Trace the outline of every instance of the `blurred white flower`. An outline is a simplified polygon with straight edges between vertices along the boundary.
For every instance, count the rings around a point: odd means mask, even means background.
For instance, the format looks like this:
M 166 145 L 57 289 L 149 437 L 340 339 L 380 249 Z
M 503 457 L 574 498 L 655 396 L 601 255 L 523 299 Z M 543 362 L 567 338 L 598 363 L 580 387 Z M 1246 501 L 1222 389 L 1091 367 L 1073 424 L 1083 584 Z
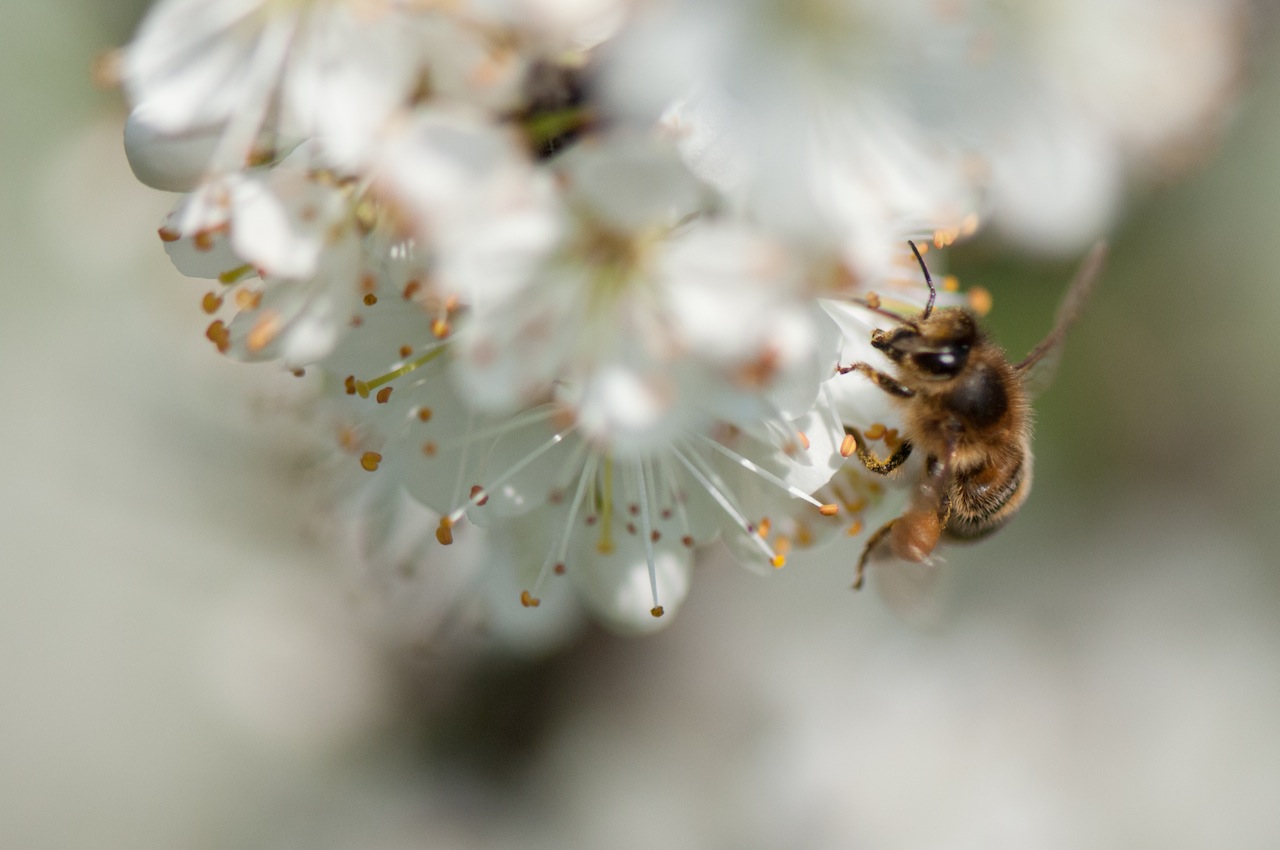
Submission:
M 125 141 L 136 174 L 156 187 L 189 190 L 160 230 L 177 267 L 219 283 L 204 297 L 209 339 L 230 355 L 318 373 L 317 420 L 335 424 L 349 470 L 375 476 L 345 515 L 364 559 L 421 565 L 400 573 L 439 579 L 436 615 L 470 595 L 489 600 L 492 630 L 543 645 L 574 631 L 585 612 L 623 632 L 651 631 L 685 600 L 701 547 L 719 540 L 743 562 L 768 573 L 793 550 L 862 536 L 865 515 L 896 486 L 848 463 L 853 430 L 890 451 L 906 438 L 882 394 L 866 381 L 836 377 L 837 363 L 880 360 L 868 337 L 891 318 L 858 305 L 873 290 L 885 309 L 913 315 L 928 296 L 906 240 L 944 248 L 989 221 L 1033 248 L 1065 249 L 1107 227 L 1131 175 L 1204 138 L 1237 65 L 1234 3 L 1187 0 L 1157 11 L 1148 0 L 1101 4 L 835 0 L 637 3 L 626 0 L 297 0 L 162 0 L 123 53 L 122 76 L 132 108 Z M 522 632 L 520 601 L 557 626 Z M 954 280 L 939 274 L 942 301 L 961 302 Z M 440 547 L 465 537 L 468 553 Z

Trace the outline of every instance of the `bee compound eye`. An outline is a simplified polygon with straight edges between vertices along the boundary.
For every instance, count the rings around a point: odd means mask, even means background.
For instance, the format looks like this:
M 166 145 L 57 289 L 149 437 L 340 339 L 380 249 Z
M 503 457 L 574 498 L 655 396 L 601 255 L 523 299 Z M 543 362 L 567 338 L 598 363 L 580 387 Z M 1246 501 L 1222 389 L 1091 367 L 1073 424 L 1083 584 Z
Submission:
M 920 370 L 931 375 L 943 377 L 949 377 L 958 374 L 964 367 L 967 361 L 968 349 L 959 347 L 948 347 L 935 351 L 918 352 L 912 355 L 912 363 Z

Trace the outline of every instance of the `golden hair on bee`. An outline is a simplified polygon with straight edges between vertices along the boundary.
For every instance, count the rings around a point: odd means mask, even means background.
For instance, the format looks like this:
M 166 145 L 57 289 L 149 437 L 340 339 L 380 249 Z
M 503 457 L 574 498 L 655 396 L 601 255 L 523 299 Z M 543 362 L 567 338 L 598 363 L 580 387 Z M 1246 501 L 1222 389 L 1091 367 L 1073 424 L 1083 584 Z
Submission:
M 899 468 L 914 453 L 923 454 L 926 460 L 904 513 L 883 525 L 868 538 L 857 565 L 853 588 L 861 588 L 868 563 L 893 558 L 914 563 L 928 560 L 941 539 L 967 541 L 983 538 L 1004 526 L 1025 502 L 1032 483 L 1031 420 L 1028 379 L 1033 370 L 1050 368 L 1099 275 L 1107 248 L 1101 242 L 1091 250 L 1072 282 L 1057 315 L 1054 328 L 1020 363 L 1012 364 L 970 310 L 960 307 L 934 308 L 936 290 L 920 250 L 909 242 L 929 289 L 929 298 L 919 317 L 903 317 L 864 301 L 863 306 L 898 323 L 892 330 L 873 330 L 870 343 L 895 365 L 892 375 L 861 361 L 836 368 L 840 374 L 860 373 L 889 395 L 902 415 L 904 441 L 887 459 L 875 456 L 858 430 L 846 428 L 855 441 L 855 455 L 867 469 L 884 476 Z

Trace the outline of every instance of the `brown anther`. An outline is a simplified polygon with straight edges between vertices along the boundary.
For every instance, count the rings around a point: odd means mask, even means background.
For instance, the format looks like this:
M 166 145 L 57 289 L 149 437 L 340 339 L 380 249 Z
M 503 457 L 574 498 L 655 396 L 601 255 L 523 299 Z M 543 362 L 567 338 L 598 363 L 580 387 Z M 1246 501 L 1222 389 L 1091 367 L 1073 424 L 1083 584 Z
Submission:
M 300 378 L 305 376 L 305 368 L 298 367 L 290 369 L 291 374 L 296 377 Z
M 419 420 L 424 423 L 429 421 L 432 416 L 432 410 L 428 407 L 419 407 L 416 412 L 416 415 Z
M 413 352 L 412 346 L 406 344 L 401 346 L 398 351 L 400 358 L 403 359 L 410 357 Z
M 357 432 L 352 427 L 343 427 L 339 429 L 337 438 L 340 448 L 346 451 L 352 451 L 358 446 L 359 440 Z
M 665 612 L 663 607 L 659 605 L 651 608 L 650 612 L 653 617 L 658 618 L 663 616 Z
M 274 310 L 262 313 L 246 335 L 246 345 L 250 352 L 258 352 L 267 347 L 279 335 L 281 328 L 280 316 Z
M 693 537 L 688 535 L 684 535 L 681 539 L 683 545 L 688 548 L 692 548 L 695 542 Z
M 377 470 L 382 459 L 382 455 L 376 452 L 368 451 L 361 456 L 360 463 L 365 470 L 371 472 Z
M 625 527 L 625 530 L 630 534 L 634 536 L 637 533 L 637 529 L 634 523 L 628 522 Z
M 557 575 L 563 575 L 566 571 L 566 567 L 564 563 L 556 563 L 553 568 L 553 572 Z
M 851 434 L 846 433 L 840 444 L 839 453 L 843 458 L 848 458 L 854 453 L 856 446 L 856 438 Z
M 875 309 L 879 309 L 881 305 L 881 300 L 877 293 L 873 292 L 867 292 L 863 299 L 870 308 Z
M 478 506 L 482 506 L 486 504 L 489 498 L 483 487 L 479 484 L 471 486 L 469 497 L 472 502 Z
M 797 431 L 797 438 L 799 441 L 801 447 L 807 451 L 810 447 L 810 441 L 805 432 L 801 431 Z
M 451 545 L 453 542 L 452 528 L 453 522 L 446 516 L 441 519 L 435 534 L 437 541 L 442 545 Z
M 388 402 L 391 396 L 393 388 L 388 386 L 381 389 L 376 393 L 375 398 L 376 402 L 380 404 L 384 404 Z
M 640 512 L 640 505 L 633 503 L 628 506 L 628 512 L 633 516 L 637 516 Z
M 367 306 L 371 306 L 375 305 L 378 301 L 377 296 L 371 292 L 363 295 L 363 303 Z
M 527 608 L 537 608 L 540 604 L 540 600 L 538 597 L 534 597 L 528 590 L 522 590 L 520 598 L 522 605 Z
M 987 315 L 991 310 L 993 306 L 993 299 L 990 292 L 986 289 L 979 286 L 971 287 L 967 294 L 969 305 L 974 312 L 981 316 Z
M 591 526 L 595 525 L 598 520 L 597 516 L 593 515 L 589 515 L 584 518 L 584 522 L 587 526 Z
M 433 441 L 425 441 L 422 446 L 422 453 L 428 457 L 434 457 L 437 453 L 438 448 L 436 443 Z
M 346 394 L 351 395 L 355 395 L 356 393 L 355 379 L 353 375 L 349 375 L 344 379 L 343 384 Z
M 660 517 L 664 520 L 670 519 L 672 515 L 672 511 L 668 508 L 664 508 L 660 513 Z
M 821 515 L 829 517 L 837 514 L 839 510 L 839 505 L 832 503 L 824 504 L 818 509 Z
M 202 310 L 207 314 L 214 314 L 222 305 L 223 299 L 212 291 L 204 295 L 201 304 Z
M 216 320 L 207 327 L 205 334 L 206 338 L 215 344 L 219 352 L 226 353 L 229 347 L 229 332 L 225 323 L 221 320 Z
M 857 536 L 863 529 L 863 523 L 861 519 L 855 518 L 848 528 L 846 532 L 848 536 Z
M 416 280 L 410 280 L 405 286 L 402 293 L 402 297 L 406 300 L 412 300 L 421 288 L 421 283 Z
M 202 252 L 206 252 L 210 250 L 214 247 L 213 236 L 210 231 L 201 231 L 195 235 L 193 242 L 196 249 Z
M 657 529 L 653 529 L 650 534 L 650 538 L 652 542 L 658 542 L 661 538 L 661 533 Z
M 864 437 L 869 440 L 877 440 L 883 437 L 887 431 L 886 426 L 880 423 L 875 423 L 863 432 Z
M 181 239 L 181 234 L 178 232 L 165 227 L 158 228 L 158 234 L 162 242 L 170 243 L 175 242 Z
M 451 330 L 450 324 L 445 319 L 437 318 L 431 323 L 431 330 L 435 338 L 442 339 L 448 336 Z

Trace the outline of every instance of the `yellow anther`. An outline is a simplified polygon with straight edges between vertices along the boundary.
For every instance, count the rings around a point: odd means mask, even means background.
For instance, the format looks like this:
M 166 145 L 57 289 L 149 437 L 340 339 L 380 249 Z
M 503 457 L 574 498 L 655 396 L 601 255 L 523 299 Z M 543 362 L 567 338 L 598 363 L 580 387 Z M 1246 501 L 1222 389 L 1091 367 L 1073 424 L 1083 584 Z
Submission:
M 431 324 L 431 329 L 434 336 L 439 339 L 443 339 L 449 335 L 451 328 L 449 323 L 445 320 L 437 317 Z
M 855 518 L 848 528 L 846 532 L 848 536 L 857 536 L 863 529 L 863 523 L 861 519 L 857 519 Z
M 821 515 L 829 517 L 837 514 L 839 510 L 839 505 L 832 503 L 824 504 L 818 509 Z
M 436 538 L 439 543 L 443 545 L 449 545 L 453 543 L 452 527 L 453 522 L 446 516 L 441 518 L 439 525 L 436 531 Z
M 520 598 L 522 605 L 527 608 L 537 608 L 540 604 L 540 599 L 537 597 L 533 597 L 529 590 L 522 590 Z
M 869 440 L 877 440 L 883 437 L 887 431 L 886 426 L 880 423 L 875 423 L 864 431 L 864 437 Z
M 361 466 L 367 471 L 376 471 L 379 467 L 382 457 L 380 453 L 370 451 L 364 453 L 361 457 L 360 462 Z
M 363 303 L 367 306 L 371 306 L 375 305 L 378 301 L 377 296 L 372 293 L 366 293 L 363 298 Z
M 856 441 L 853 435 L 846 433 L 840 444 L 839 451 L 840 455 L 845 458 L 849 457 L 854 453 L 856 446 Z
M 986 289 L 980 286 L 975 286 L 970 289 L 967 294 L 970 308 L 980 316 L 984 316 L 988 314 L 993 306 L 993 299 L 990 292 Z
M 756 533 L 762 538 L 767 538 L 772 525 L 768 518 L 763 518 L 756 529 Z
M 376 402 L 380 404 L 384 404 L 388 402 L 393 389 L 392 387 L 384 387 L 376 393 L 375 398 Z
M 651 615 L 656 618 L 663 616 L 665 612 L 663 607 L 659 605 L 660 606 L 654 606 L 650 611 Z
M 780 554 L 776 554 L 770 561 L 771 566 L 777 569 L 779 569 L 785 566 L 786 560 L 784 556 Z
M 281 329 L 280 315 L 274 311 L 266 311 L 257 320 L 246 336 L 246 346 L 252 352 L 257 352 L 267 347 L 278 335 Z
M 960 287 L 958 278 L 954 275 L 949 274 L 942 277 L 941 285 L 943 290 L 949 292 L 954 292 L 958 291 Z
M 797 437 L 801 446 L 807 451 L 810 447 L 810 441 L 804 431 L 797 431 Z
M 214 314 L 222 305 L 223 299 L 214 293 L 210 292 L 204 295 L 201 304 L 202 310 L 208 314 Z

